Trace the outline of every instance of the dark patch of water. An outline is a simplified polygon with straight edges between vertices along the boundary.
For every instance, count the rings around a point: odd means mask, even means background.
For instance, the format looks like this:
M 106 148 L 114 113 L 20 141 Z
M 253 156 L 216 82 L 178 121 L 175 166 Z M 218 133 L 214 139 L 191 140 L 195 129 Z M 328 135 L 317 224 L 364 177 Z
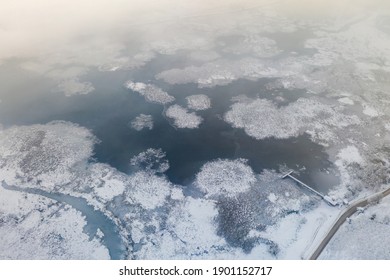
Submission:
M 205 94 L 211 98 L 212 108 L 198 113 L 204 120 L 198 129 L 177 129 L 172 126 L 172 122 L 163 117 L 163 105 L 146 103 L 143 97 L 125 88 L 123 84 L 130 77 L 127 71 L 107 72 L 95 71 L 87 76 L 97 90 L 89 94 L 66 97 L 61 93 L 51 92 L 48 88 L 51 84 L 38 76 L 27 79 L 28 73 L 14 69 L 22 82 L 20 87 L 15 88 L 18 79 L 13 79 L 11 91 L 15 91 L 21 96 L 14 100 L 7 95 L 1 104 L 0 117 L 4 125 L 44 123 L 54 120 L 64 120 L 77 123 L 90 129 L 102 141 L 95 147 L 95 157 L 98 161 L 107 163 L 126 173 L 130 172 L 130 158 L 149 148 L 160 148 L 165 152 L 170 163 L 170 168 L 166 174 L 172 182 L 184 185 L 191 184 L 195 175 L 205 162 L 219 158 L 247 158 L 255 172 L 260 172 L 264 169 L 269 168 L 278 170 L 281 164 L 293 169 L 306 167 L 299 177 L 314 188 L 325 192 L 338 182 L 334 174 L 327 175 L 326 171 L 333 168 L 323 147 L 312 142 L 307 134 L 288 139 L 273 139 L 257 140 L 246 135 L 243 130 L 233 128 L 223 120 L 223 116 L 232 104 L 231 98 L 240 95 L 245 95 L 251 98 L 266 98 L 274 101 L 281 107 L 308 94 L 300 90 L 289 91 L 269 90 L 265 86 L 271 79 L 261 79 L 256 81 L 238 80 L 228 85 L 199 89 L 196 84 L 178 85 L 168 85 L 160 81 L 155 81 L 158 85 L 176 98 L 175 103 L 186 106 L 185 97 L 194 94 Z M 141 113 L 153 115 L 154 128 L 150 130 L 145 129 L 139 132 L 129 128 L 128 123 Z M 27 89 L 35 96 L 19 102 L 17 101 L 27 96 Z M 278 104 L 277 96 L 282 96 L 285 101 Z M 38 94 L 41 90 L 45 94 Z

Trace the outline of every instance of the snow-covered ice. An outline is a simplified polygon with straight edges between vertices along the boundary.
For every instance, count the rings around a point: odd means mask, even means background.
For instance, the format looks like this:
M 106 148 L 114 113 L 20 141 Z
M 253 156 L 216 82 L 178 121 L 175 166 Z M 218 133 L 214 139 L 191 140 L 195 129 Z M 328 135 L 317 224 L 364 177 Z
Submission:
M 37 125 L 13 127 L 0 131 L 0 158 L 3 163 L 0 167 L 0 174 L 7 184 L 12 185 L 18 185 L 25 187 L 39 185 L 43 189 L 50 191 L 59 186 L 69 183 L 77 177 L 74 171 L 75 166 L 85 165 L 92 154 L 93 146 L 96 140 L 89 130 L 68 122 L 56 121 L 43 125 L 37 124 Z
M 151 84 L 147 84 L 139 82 L 127 81 L 125 84 L 126 87 L 131 90 L 138 93 L 146 99 L 146 101 L 160 104 L 164 105 L 170 103 L 172 103 L 175 99 L 175 98 L 156 86 Z
M 202 123 L 203 119 L 203 118 L 197 115 L 193 112 L 189 113 L 186 108 L 184 108 L 179 105 L 176 104 L 171 106 L 165 111 L 165 115 L 169 118 L 173 119 L 175 127 L 180 128 L 189 128 L 191 129 L 198 128 L 201 123 Z
M 209 197 L 224 196 L 233 197 L 237 194 L 246 191 L 257 181 L 252 170 L 243 159 L 231 160 L 224 160 L 220 159 L 212 162 L 209 162 L 202 166 L 201 171 L 196 176 L 195 184 Z
M 218 258 L 226 249 L 227 245 L 224 239 L 216 234 L 215 219 L 218 214 L 213 201 L 188 197 L 172 208 L 171 213 L 168 217 L 165 228 L 167 228 L 154 238 L 154 244 L 145 244 L 139 253 L 142 259 L 189 259 Z
M 211 106 L 211 102 L 210 98 L 206 95 L 202 94 L 196 94 L 198 95 L 193 95 L 186 97 L 187 103 L 187 107 L 190 109 L 197 111 L 205 110 L 210 108 Z
M 71 193 L 75 195 L 85 196 L 89 203 L 93 205 L 98 206 L 98 202 L 105 204 L 111 201 L 115 197 L 121 195 L 124 191 L 127 184 L 127 176 L 119 172 L 114 168 L 106 164 L 100 163 L 94 163 L 88 165 L 87 169 L 82 172 L 77 172 L 78 176 L 76 180 L 73 183 L 74 189 Z M 61 191 L 66 192 L 66 188 Z
M 364 164 L 364 161 L 358 150 L 355 146 L 349 146 L 340 150 L 337 156 L 341 163 L 341 164 L 346 165 L 354 163 L 360 164 L 360 165 Z
M 66 80 L 61 82 L 58 86 L 59 91 L 64 93 L 67 96 L 69 96 L 81 94 L 87 94 L 91 92 L 95 89 L 91 83 L 89 82 L 80 82 L 79 80 L 75 79 L 69 79 L 71 80 Z
M 340 108 L 322 103 L 314 99 L 301 98 L 296 101 L 287 105 L 278 108 L 273 102 L 266 99 L 257 99 L 245 102 L 237 102 L 232 105 L 230 110 L 225 114 L 224 119 L 234 127 L 243 128 L 247 134 L 257 139 L 262 139 L 271 137 L 284 139 L 283 138 L 295 137 L 306 132 L 310 134 L 314 140 L 332 141 L 335 136 L 333 131 L 353 125 L 359 124 L 360 120 L 357 116 L 344 114 Z
M 126 201 L 133 204 L 140 204 L 143 208 L 148 209 L 153 209 L 157 207 L 161 206 L 165 203 L 166 199 L 170 195 L 170 191 L 173 186 L 170 182 L 163 177 L 158 176 L 144 171 L 140 171 L 133 174 L 129 179 L 129 183 L 126 187 L 125 192 L 126 197 Z

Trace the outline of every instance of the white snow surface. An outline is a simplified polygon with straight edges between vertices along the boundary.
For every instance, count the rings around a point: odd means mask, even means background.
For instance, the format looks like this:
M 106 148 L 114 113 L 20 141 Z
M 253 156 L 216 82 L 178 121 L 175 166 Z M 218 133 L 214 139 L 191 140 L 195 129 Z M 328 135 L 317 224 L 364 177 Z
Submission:
M 225 196 L 229 197 L 233 197 L 238 194 L 246 191 L 257 181 L 252 170 L 247 164 L 246 160 L 243 159 L 229 160 L 218 159 L 218 160 L 206 163 L 202 167 L 200 171 L 196 176 L 195 184 L 205 193 L 207 197 Z
M 348 105 L 354 105 L 354 102 L 351 98 L 347 97 L 341 97 L 343 98 L 340 98 L 337 100 L 341 103 Z
M 176 99 L 175 98 L 156 86 L 151 84 L 147 84 L 139 82 L 127 81 L 125 84 L 125 86 L 133 91 L 138 93 L 142 96 L 149 102 L 156 103 L 164 105 L 172 102 Z
M 352 146 L 351 145 L 340 150 L 337 156 L 338 158 L 341 162 L 341 164 L 348 165 L 354 163 L 360 164 L 360 165 L 364 164 L 364 161 L 357 148 L 358 147 Z
M 190 109 L 197 111 L 205 110 L 210 108 L 211 107 L 211 103 L 210 99 L 207 95 L 201 94 L 196 94 L 198 95 L 193 95 L 186 97 L 187 103 L 187 107 Z
M 172 208 L 172 212 L 167 221 L 166 226 L 167 230 L 163 232 L 161 237 L 155 240 L 155 245 L 148 244 L 141 249 L 142 258 L 151 259 L 191 259 L 202 258 L 202 256 L 213 257 L 217 256 L 217 250 L 213 247 L 226 246 L 226 242 L 216 234 L 215 219 L 218 213 L 214 206 L 214 202 L 203 199 L 196 199 L 188 197 Z
M 168 197 L 173 186 L 170 182 L 163 177 L 158 176 L 144 171 L 140 171 L 135 173 L 130 177 L 127 185 L 125 191 L 126 201 L 132 204 L 139 204 L 145 209 L 153 209 L 163 205 Z
M 378 111 L 376 109 L 369 105 L 365 104 L 363 104 L 363 113 L 368 116 L 373 117 L 378 117 L 380 115 Z
M 56 121 L 44 125 L 38 124 L 37 125 L 13 127 L 0 131 L 0 159 L 3 163 L 0 167 L 0 175 L 5 182 L 10 185 L 17 185 L 22 187 L 26 187 L 38 185 L 44 190 L 51 191 L 57 187 L 68 183 L 74 180 L 77 176 L 73 170 L 80 165 L 85 165 L 87 161 L 92 154 L 93 146 L 96 140 L 89 130 L 68 122 Z
M 191 129 L 198 128 L 201 123 L 202 123 L 203 119 L 203 118 L 197 115 L 193 112 L 189 113 L 187 109 L 182 107 L 176 104 L 171 106 L 165 111 L 165 115 L 169 118 L 173 119 L 174 121 L 174 126 L 178 128 L 187 128 Z
M 301 98 L 296 101 L 285 106 L 278 108 L 273 102 L 266 99 L 255 99 L 251 101 L 241 102 L 237 102 L 231 106 L 231 109 L 225 114 L 224 119 L 234 127 L 243 128 L 247 134 L 257 139 L 262 139 L 272 137 L 282 139 L 291 137 L 295 137 L 305 132 L 309 133 L 314 140 L 318 139 L 322 141 L 331 141 L 335 136 L 333 131 L 342 128 L 361 123 L 357 116 L 342 113 L 340 108 L 324 104 L 312 98 Z
M 388 260 L 390 257 L 390 235 L 388 234 L 390 230 L 390 197 L 385 197 L 380 203 L 369 207 L 361 213 L 358 213 L 352 216 L 349 221 L 344 223 L 326 247 L 320 256 L 320 259 L 362 259 L 366 260 L 375 259 Z
M 105 203 L 111 202 L 114 197 L 121 195 L 124 191 L 127 184 L 127 177 L 124 173 L 119 172 L 114 168 L 106 164 L 100 163 L 93 163 L 89 164 L 85 172 L 78 172 L 78 177 L 73 183 L 76 187 L 76 192 L 72 192 L 73 195 L 82 195 L 78 192 L 84 193 L 82 192 L 89 191 L 88 196 L 87 194 L 83 194 L 90 204 L 96 206 L 100 204 L 98 202 Z M 62 190 L 66 193 L 66 188 Z

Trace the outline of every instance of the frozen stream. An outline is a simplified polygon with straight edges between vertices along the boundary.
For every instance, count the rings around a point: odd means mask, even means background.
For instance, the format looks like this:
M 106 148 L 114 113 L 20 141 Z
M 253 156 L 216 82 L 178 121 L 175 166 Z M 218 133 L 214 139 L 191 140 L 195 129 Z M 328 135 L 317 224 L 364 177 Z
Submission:
M 100 211 L 94 209 L 93 206 L 89 205 L 84 198 L 58 193 L 51 193 L 36 189 L 24 189 L 3 183 L 3 187 L 10 190 L 29 193 L 43 196 L 71 206 L 82 213 L 82 215 L 86 217 L 87 224 L 84 228 L 84 231 L 89 235 L 91 240 L 95 236 L 98 229 L 102 231 L 104 235 L 102 238 L 103 243 L 109 251 L 111 259 L 125 259 L 126 255 L 126 248 L 120 235 L 117 227 L 113 221 Z

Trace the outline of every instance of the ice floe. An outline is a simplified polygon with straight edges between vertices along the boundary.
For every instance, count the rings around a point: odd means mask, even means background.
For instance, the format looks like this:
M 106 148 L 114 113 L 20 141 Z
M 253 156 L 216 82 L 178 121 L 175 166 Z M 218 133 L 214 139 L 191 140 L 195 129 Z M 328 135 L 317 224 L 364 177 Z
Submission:
M 186 97 L 187 103 L 187 107 L 190 109 L 197 111 L 209 109 L 211 107 L 211 103 L 210 99 L 207 95 L 201 94 L 197 94 L 199 95 L 193 95 Z
M 198 128 L 201 123 L 202 123 L 203 119 L 203 118 L 197 115 L 193 112 L 189 113 L 186 108 L 184 108 L 179 105 L 176 104 L 171 106 L 165 111 L 165 115 L 169 118 L 173 119 L 175 127 L 180 128 L 189 128 L 191 129 Z
M 327 105 L 314 99 L 301 98 L 283 107 L 278 108 L 272 101 L 264 99 L 258 99 L 248 102 L 238 102 L 232 105 L 230 110 L 224 116 L 225 121 L 238 128 L 243 128 L 247 134 L 257 139 L 262 139 L 271 137 L 278 138 L 287 138 L 297 136 L 305 132 L 309 133 L 314 139 L 318 139 L 324 141 L 332 141 L 335 136 L 333 130 L 359 124 L 360 120 L 355 115 L 348 115 L 341 112 L 341 108 Z
M 149 129 L 149 130 L 153 129 L 153 119 L 151 115 L 143 114 L 141 114 L 139 115 L 131 121 L 130 126 L 134 129 L 138 131 L 140 131 L 144 129 Z
M 66 80 L 61 82 L 58 86 L 59 91 L 64 93 L 67 96 L 69 96 L 81 94 L 87 94 L 91 92 L 95 89 L 91 83 L 89 82 L 81 82 L 77 79 L 69 79 L 71 80 Z
M 138 82 L 127 81 L 125 85 L 127 88 L 133 91 L 138 93 L 146 99 L 146 101 L 160 104 L 164 105 L 172 102 L 176 99 L 174 97 L 170 95 L 166 92 L 155 86 L 155 85 Z
M 209 197 L 222 196 L 233 197 L 239 193 L 246 191 L 257 181 L 251 168 L 247 165 L 246 160 L 242 159 L 232 160 L 224 160 L 220 159 L 215 161 L 206 163 L 202 166 L 201 170 L 196 176 L 195 184 Z

